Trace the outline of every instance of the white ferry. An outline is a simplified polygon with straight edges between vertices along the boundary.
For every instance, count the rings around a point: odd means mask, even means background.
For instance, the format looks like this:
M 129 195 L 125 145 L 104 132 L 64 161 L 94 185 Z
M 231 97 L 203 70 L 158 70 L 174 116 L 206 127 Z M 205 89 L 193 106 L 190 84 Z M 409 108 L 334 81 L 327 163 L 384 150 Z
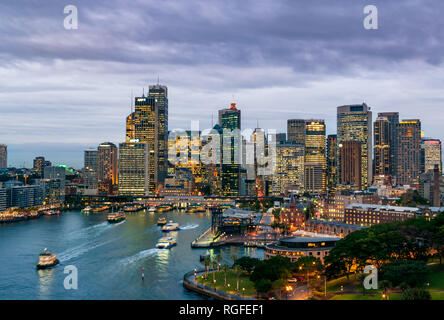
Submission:
M 43 254 L 42 252 L 39 256 L 39 260 L 36 266 L 38 270 L 39 269 L 44 269 L 49 268 L 58 264 L 59 262 L 56 255 L 51 253 L 45 248 Z
M 166 224 L 167 223 L 167 219 L 164 217 L 160 217 L 157 222 L 157 225 L 162 226 Z
M 168 249 L 176 245 L 177 244 L 176 239 L 175 239 L 171 237 L 162 237 L 158 242 L 156 245 L 157 248 L 162 249 Z
M 171 221 L 170 222 L 166 224 L 162 227 L 162 231 L 165 232 L 175 231 L 179 230 L 179 224 L 177 223 L 175 223 Z

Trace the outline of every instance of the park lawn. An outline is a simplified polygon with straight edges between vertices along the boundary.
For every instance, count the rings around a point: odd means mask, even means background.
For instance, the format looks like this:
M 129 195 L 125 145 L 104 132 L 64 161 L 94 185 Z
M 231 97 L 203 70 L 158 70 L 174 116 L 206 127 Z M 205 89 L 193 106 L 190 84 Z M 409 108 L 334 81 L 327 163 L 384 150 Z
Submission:
M 429 276 L 427 280 L 429 284 L 428 288 L 427 289 L 431 290 L 444 291 L 444 265 L 435 264 L 430 266 L 429 267 L 431 271 Z
M 432 301 L 433 300 L 444 300 L 444 293 L 435 293 L 431 292 Z
M 227 285 L 225 288 L 224 283 L 225 273 L 222 271 L 214 273 L 216 283 L 213 282 L 213 273 L 209 271 L 205 280 L 203 275 L 199 276 L 197 280 L 200 283 L 208 286 L 214 288 L 233 294 L 238 294 L 244 296 L 255 296 L 255 291 L 254 284 L 247 275 L 241 273 L 239 277 L 239 293 L 236 292 L 237 282 L 236 275 L 234 271 L 229 270 L 227 273 Z M 242 289 L 245 288 L 245 290 Z

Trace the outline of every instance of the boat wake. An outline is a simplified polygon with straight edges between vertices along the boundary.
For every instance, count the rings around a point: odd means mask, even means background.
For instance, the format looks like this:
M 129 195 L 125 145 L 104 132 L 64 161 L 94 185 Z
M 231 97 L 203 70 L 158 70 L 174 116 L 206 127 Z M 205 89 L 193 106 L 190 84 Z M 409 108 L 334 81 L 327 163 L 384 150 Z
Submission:
M 66 262 L 70 260 L 78 257 L 96 248 L 100 247 L 116 240 L 113 240 L 109 241 L 92 244 L 86 243 L 66 250 L 58 255 L 58 258 L 60 262 Z
M 180 229 L 183 230 L 189 230 L 197 228 L 200 225 L 196 224 L 186 224 L 188 225 L 181 226 Z
M 155 248 L 151 248 L 153 249 L 149 249 L 141 251 L 137 253 L 132 256 L 126 258 L 122 260 L 121 259 L 121 264 L 122 264 L 126 265 L 131 264 L 141 259 L 151 257 L 156 255 L 162 250 Z

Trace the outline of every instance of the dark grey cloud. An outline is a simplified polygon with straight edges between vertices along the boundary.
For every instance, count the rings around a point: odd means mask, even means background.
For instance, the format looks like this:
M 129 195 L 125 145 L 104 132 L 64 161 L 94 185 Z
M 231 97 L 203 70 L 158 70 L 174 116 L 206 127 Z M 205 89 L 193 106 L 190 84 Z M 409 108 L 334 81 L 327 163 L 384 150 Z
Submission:
M 228 105 L 233 94 L 243 112 L 243 123 L 254 127 L 258 119 L 263 126 L 285 129 L 285 119 L 300 116 L 325 118 L 330 132 L 335 131 L 335 106 L 365 101 L 377 111 L 400 111 L 405 117 L 422 118 L 427 134 L 442 138 L 439 121 L 444 120 L 440 114 L 444 97 L 440 90 L 443 86 L 444 23 L 440 15 L 444 12 L 444 2 L 437 0 L 336 0 L 299 1 L 253 0 L 239 1 L 204 0 L 166 1 L 82 0 L 65 2 L 58 0 L 18 0 L 0 2 L 0 142 L 18 145 L 25 142 L 48 143 L 96 144 L 110 140 L 116 143 L 123 139 L 124 119 L 129 110 L 131 90 L 137 95 L 160 74 L 161 81 L 170 87 L 170 126 L 186 127 L 193 118 L 209 125 L 218 108 Z M 79 11 L 79 30 L 68 31 L 63 28 L 63 7 L 69 4 L 76 5 Z M 376 5 L 379 11 L 379 29 L 371 31 L 363 29 L 363 7 L 368 4 Z M 78 150 L 77 166 L 81 165 L 82 153 Z M 17 151 L 14 162 L 23 156 Z

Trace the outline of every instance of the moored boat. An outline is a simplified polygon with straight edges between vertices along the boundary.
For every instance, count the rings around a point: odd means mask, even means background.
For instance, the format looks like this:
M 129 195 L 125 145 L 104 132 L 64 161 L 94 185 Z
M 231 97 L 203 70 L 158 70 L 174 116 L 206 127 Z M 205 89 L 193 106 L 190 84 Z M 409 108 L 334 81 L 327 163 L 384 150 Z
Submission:
M 59 262 L 56 255 L 50 252 L 45 248 L 43 252 L 39 255 L 39 260 L 36 266 L 38 270 L 39 269 L 44 269 L 52 267 L 58 264 Z

